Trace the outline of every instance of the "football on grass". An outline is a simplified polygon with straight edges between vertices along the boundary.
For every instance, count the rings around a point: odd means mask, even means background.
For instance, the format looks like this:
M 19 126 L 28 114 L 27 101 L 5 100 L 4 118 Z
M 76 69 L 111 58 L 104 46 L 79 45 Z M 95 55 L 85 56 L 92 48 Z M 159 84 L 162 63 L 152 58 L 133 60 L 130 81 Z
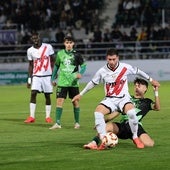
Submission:
M 103 141 L 107 147 L 112 148 L 110 147 L 115 147 L 118 143 L 118 139 L 117 135 L 112 132 L 108 132 L 104 138 Z

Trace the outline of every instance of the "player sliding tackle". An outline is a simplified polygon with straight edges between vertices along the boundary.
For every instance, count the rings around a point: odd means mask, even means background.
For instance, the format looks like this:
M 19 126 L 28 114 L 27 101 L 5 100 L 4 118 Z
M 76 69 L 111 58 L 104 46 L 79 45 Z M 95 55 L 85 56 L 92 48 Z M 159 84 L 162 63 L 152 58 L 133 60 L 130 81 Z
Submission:
M 101 83 L 105 83 L 104 84 L 105 97 L 96 108 L 94 113 L 95 119 L 95 126 L 101 140 L 102 142 L 102 140 L 106 134 L 106 124 L 104 119 L 104 115 L 111 113 L 117 110 L 119 110 L 122 112 L 126 113 L 129 119 L 129 124 L 133 135 L 132 137 L 133 141 L 137 148 L 144 148 L 144 144 L 140 141 L 137 135 L 138 127 L 138 120 L 134 106 L 131 100 L 130 99 L 130 95 L 128 91 L 128 83 L 127 76 L 130 75 L 139 75 L 144 78 L 151 82 L 152 86 L 159 87 L 160 85 L 158 81 L 154 80 L 147 74 L 141 70 L 128 64 L 120 62 L 118 53 L 116 49 L 109 49 L 106 54 L 106 58 L 107 64 L 102 67 L 98 70 L 92 79 L 81 92 L 72 99 L 72 102 L 76 100 L 80 100 L 81 96 L 82 96 L 90 90 L 97 85 Z M 103 141 L 99 147 L 100 148 L 97 149 L 102 150 L 106 148 Z

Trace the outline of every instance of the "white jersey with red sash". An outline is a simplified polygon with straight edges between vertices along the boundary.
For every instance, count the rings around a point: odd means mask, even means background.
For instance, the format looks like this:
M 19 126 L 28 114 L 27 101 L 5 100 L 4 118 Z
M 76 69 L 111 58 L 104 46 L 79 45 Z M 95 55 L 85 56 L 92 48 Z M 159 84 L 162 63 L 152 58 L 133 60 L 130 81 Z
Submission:
M 140 70 L 136 67 L 132 67 L 131 65 L 124 63 L 118 63 L 116 69 L 112 70 L 106 65 L 97 71 L 95 75 L 92 80 L 92 81 L 94 84 L 98 84 L 101 82 L 105 83 L 104 84 L 105 93 L 106 97 L 122 97 L 127 94 L 128 94 L 128 75 L 132 75 L 132 74 L 136 75 L 136 74 L 141 76 L 145 78 L 145 79 L 149 79 L 149 75 Z
M 41 47 L 37 49 L 38 48 L 30 47 L 27 51 L 27 57 L 29 61 L 32 61 L 33 60 L 34 67 L 33 70 L 33 76 L 48 76 L 52 75 L 52 71 L 50 59 L 50 55 L 53 55 L 54 53 L 54 51 L 51 45 L 50 44 L 42 43 Z

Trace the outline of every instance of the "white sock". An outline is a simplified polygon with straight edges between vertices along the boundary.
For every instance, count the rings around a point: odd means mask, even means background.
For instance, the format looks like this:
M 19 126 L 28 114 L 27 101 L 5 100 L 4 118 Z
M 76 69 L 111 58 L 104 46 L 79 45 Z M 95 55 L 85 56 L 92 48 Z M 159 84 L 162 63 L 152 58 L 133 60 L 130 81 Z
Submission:
M 138 118 L 137 118 L 135 109 L 132 109 L 128 111 L 127 114 L 129 119 L 129 123 L 133 136 L 132 137 L 133 139 L 138 137 L 137 133 L 138 131 Z
M 46 105 L 45 108 L 46 114 L 46 118 L 50 117 L 51 109 L 51 105 Z
M 35 114 L 36 104 L 34 103 L 30 103 L 30 116 L 34 118 L 35 118 Z
M 106 134 L 106 124 L 104 119 L 104 115 L 103 114 L 99 112 L 95 112 L 94 114 L 95 118 L 95 123 L 96 129 L 100 137 L 101 140 Z

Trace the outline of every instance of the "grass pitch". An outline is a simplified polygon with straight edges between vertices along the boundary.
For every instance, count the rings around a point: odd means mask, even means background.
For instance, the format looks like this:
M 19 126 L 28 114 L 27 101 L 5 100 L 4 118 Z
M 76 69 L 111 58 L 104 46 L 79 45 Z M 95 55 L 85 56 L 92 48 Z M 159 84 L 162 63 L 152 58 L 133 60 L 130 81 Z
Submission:
M 91 140 L 95 134 L 94 128 L 94 118 L 93 113 L 96 106 L 103 97 L 103 86 L 98 86 L 83 97 L 80 102 L 81 110 L 80 120 L 81 128 L 76 130 L 72 127 L 74 126 L 72 106 L 69 99 L 66 100 L 62 117 L 62 128 L 55 130 L 48 130 L 54 124 L 45 124 L 45 103 L 43 94 L 39 94 L 37 99 L 36 122 L 32 124 L 26 124 L 23 122 L 29 114 L 29 104 L 30 90 L 27 89 L 25 85 L 7 86 L 0 86 L 0 169 L 3 170 L 60 170 L 103 170 L 107 169 L 124 170 L 133 170 L 131 169 L 146 170 L 168 170 L 170 166 L 170 127 L 170 101 L 169 97 L 170 93 L 170 82 L 161 82 L 161 87 L 159 91 L 159 95 L 161 100 L 161 111 L 157 112 L 151 111 L 143 121 L 144 126 L 147 131 L 155 141 L 155 145 L 153 148 L 137 149 L 135 147 L 130 140 L 119 140 L 119 144 L 114 148 L 109 150 L 103 151 L 84 150 L 82 146 Z M 55 121 L 55 88 L 52 97 L 52 117 Z M 152 88 L 150 87 L 146 96 L 154 99 Z M 130 83 L 130 92 L 134 91 L 132 86 Z M 81 89 L 85 86 L 82 83 Z

